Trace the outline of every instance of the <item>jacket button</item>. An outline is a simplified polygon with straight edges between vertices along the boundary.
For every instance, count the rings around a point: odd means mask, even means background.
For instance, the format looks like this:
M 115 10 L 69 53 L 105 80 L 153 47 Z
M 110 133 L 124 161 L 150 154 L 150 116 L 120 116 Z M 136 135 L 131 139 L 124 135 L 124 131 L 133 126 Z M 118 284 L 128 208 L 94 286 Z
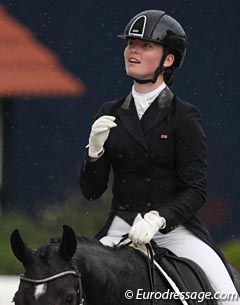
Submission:
M 149 207 L 153 206 L 152 205 L 149 201 L 146 205 Z
M 118 159 L 123 159 L 123 155 L 122 154 L 118 154 Z
M 151 178 L 147 177 L 148 178 L 144 178 L 144 181 L 148 183 L 151 181 Z

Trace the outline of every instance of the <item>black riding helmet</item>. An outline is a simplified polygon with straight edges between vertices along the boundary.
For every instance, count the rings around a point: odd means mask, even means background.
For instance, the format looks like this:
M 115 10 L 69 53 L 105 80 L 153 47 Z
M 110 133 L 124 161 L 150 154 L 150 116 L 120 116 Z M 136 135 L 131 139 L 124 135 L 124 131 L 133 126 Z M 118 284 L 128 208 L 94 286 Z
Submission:
M 163 56 L 159 66 L 156 70 L 153 79 L 143 80 L 134 79 L 140 83 L 146 83 L 150 82 L 155 83 L 158 77 L 161 72 L 168 73 L 173 73 L 176 68 L 180 68 L 184 60 L 186 52 L 187 40 L 185 32 L 180 24 L 173 18 L 162 11 L 156 10 L 148 10 L 140 13 L 133 17 L 127 25 L 125 29 L 124 34 L 117 36 L 124 39 L 136 38 L 161 44 L 165 47 Z M 168 68 L 164 68 L 163 64 L 167 55 L 171 53 L 171 54 L 175 55 L 175 59 L 172 67 Z

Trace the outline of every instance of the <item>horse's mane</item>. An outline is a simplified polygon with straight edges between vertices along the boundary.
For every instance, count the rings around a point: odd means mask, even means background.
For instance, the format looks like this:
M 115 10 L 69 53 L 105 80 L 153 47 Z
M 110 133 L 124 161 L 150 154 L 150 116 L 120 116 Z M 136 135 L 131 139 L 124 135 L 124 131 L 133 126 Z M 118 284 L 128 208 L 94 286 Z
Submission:
M 94 243 L 99 245 L 100 244 L 101 244 L 96 238 L 83 236 L 76 236 L 77 241 L 78 243 L 82 243 L 87 244 L 87 243 L 91 244 L 95 244 Z M 53 244 L 60 244 L 62 239 L 59 235 L 58 237 L 54 237 L 50 238 L 50 241 L 49 242 Z
M 122 265 L 134 265 L 134 261 L 139 264 L 139 257 L 141 261 L 143 259 L 142 255 L 139 255 L 139 251 L 136 250 L 131 247 L 125 246 L 117 246 L 111 247 L 103 245 L 100 241 L 95 238 L 91 237 L 81 236 L 76 236 L 78 247 L 76 252 L 76 256 L 78 256 L 78 253 L 85 253 L 93 257 L 95 256 L 98 260 L 100 256 L 103 264 L 105 262 L 109 263 L 109 258 L 111 261 L 111 257 L 118 261 L 119 267 Z M 50 244 L 60 245 L 61 241 L 61 237 L 55 237 L 50 239 Z M 126 257 L 128 258 L 126 261 Z
M 111 251 L 122 251 L 121 249 L 125 248 L 125 246 L 117 246 L 109 247 L 104 245 L 98 240 L 96 238 L 83 236 L 76 236 L 77 242 L 78 244 L 93 247 L 94 249 L 94 247 L 98 248 L 99 247 L 105 249 L 107 249 Z M 51 244 L 60 245 L 62 238 L 60 237 L 54 237 L 50 239 L 49 243 Z

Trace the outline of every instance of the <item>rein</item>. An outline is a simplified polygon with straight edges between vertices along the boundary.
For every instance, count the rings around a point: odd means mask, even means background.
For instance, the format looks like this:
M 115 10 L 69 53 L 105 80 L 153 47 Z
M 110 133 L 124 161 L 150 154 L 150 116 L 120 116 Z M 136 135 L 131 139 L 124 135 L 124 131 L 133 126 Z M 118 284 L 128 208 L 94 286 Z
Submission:
M 152 292 L 156 291 L 155 290 L 155 285 L 154 266 L 154 251 L 153 251 L 151 243 L 147 244 L 145 244 L 145 245 L 147 252 L 147 263 L 149 276 L 150 284 Z M 118 247 L 121 246 L 128 246 L 133 243 L 132 242 L 131 240 L 127 242 L 125 241 L 129 239 L 128 236 L 128 234 L 124 234 L 121 239 L 116 246 Z M 154 296 L 151 300 L 151 305 L 155 305 L 155 301 Z
M 81 274 L 80 273 L 73 270 L 69 270 L 67 271 L 61 272 L 49 277 L 38 279 L 29 278 L 21 274 L 20 277 L 20 281 L 26 282 L 34 284 L 43 284 L 59 278 L 68 275 L 72 275 L 78 278 L 78 290 L 77 292 L 79 296 L 79 305 L 83 305 L 84 304 L 83 291 L 81 278 Z

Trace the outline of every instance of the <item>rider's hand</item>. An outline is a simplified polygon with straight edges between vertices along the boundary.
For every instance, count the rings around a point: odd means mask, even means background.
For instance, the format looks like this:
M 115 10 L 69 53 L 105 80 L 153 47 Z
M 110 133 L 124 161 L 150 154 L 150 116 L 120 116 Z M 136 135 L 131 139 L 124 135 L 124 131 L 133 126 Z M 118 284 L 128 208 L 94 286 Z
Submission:
M 91 158 L 98 158 L 104 153 L 104 149 L 103 146 L 109 135 L 110 129 L 117 126 L 117 125 L 114 121 L 116 118 L 113 116 L 104 115 L 97 119 L 92 126 L 92 127 L 89 139 L 89 144 L 85 147 L 88 147 L 88 156 Z
M 156 211 L 150 211 L 144 215 L 144 218 L 135 223 L 131 228 L 129 233 L 128 235 L 132 242 L 137 245 L 137 244 L 141 245 L 144 244 L 149 243 L 153 236 L 157 233 L 159 229 L 164 229 L 166 226 L 166 221 L 164 217 L 159 216 L 159 213 Z

